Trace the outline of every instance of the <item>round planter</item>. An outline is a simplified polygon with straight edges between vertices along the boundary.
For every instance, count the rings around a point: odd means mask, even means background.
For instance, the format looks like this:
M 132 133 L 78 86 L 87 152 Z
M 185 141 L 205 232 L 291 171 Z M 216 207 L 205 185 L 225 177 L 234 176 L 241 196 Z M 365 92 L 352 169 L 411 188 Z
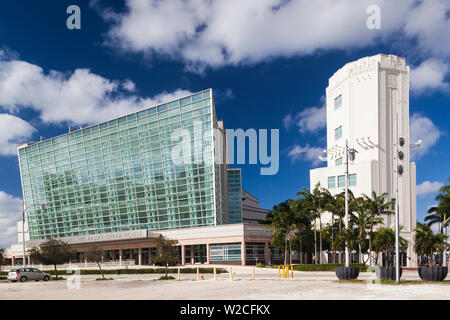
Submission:
M 337 267 L 335 271 L 336 275 L 337 276 L 339 280 L 352 280 L 357 278 L 360 270 L 359 267 Z
M 396 280 L 396 268 L 394 267 L 381 267 L 375 269 L 377 278 L 383 280 Z M 399 269 L 400 273 L 399 275 L 401 279 L 402 273 L 402 268 Z
M 419 267 L 418 271 L 420 278 L 424 281 L 443 281 L 446 277 L 448 272 L 448 268 L 446 267 L 437 266 L 435 267 Z

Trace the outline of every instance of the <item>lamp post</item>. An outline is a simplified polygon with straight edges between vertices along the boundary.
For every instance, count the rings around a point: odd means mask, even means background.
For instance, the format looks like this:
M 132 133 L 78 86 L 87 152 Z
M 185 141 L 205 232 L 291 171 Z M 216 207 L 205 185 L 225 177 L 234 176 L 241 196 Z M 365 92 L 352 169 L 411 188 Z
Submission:
M 349 219 L 348 210 L 349 212 L 348 204 L 348 200 L 349 178 L 349 157 L 353 160 L 355 159 L 355 152 L 359 152 L 352 148 L 349 148 L 348 143 L 348 139 L 346 139 L 345 144 L 344 150 L 345 164 L 345 214 L 344 218 L 345 230 L 348 230 L 349 226 Z M 345 266 L 346 268 L 350 267 L 350 252 L 347 241 L 345 243 Z M 331 150 L 324 150 L 324 154 L 325 153 L 335 152 L 335 147 Z M 320 161 L 326 161 L 329 159 L 319 156 Z M 373 145 L 369 147 L 374 147 Z M 343 147 L 338 147 L 341 148 Z
M 23 266 L 25 269 L 26 265 L 26 254 L 25 237 L 25 205 L 23 199 L 22 201 L 22 232 L 23 256 Z
M 349 218 L 348 217 L 348 182 L 349 176 L 348 178 L 349 173 L 348 166 L 349 159 L 348 157 L 349 153 L 348 146 L 348 141 L 346 138 L 345 147 L 345 230 L 348 231 Z M 347 241 L 345 243 L 345 267 L 349 268 L 350 264 L 350 254 Z

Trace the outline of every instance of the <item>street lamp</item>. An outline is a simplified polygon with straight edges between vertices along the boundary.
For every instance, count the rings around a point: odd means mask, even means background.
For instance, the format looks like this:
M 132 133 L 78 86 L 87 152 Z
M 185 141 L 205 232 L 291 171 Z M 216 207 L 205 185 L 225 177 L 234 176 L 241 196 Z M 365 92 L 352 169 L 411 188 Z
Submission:
M 447 267 L 447 241 L 446 239 L 446 244 L 444 248 L 443 261 L 443 266 L 446 267 Z M 447 235 L 447 228 L 450 223 L 450 218 L 448 218 L 443 222 L 443 226 L 444 234 Z

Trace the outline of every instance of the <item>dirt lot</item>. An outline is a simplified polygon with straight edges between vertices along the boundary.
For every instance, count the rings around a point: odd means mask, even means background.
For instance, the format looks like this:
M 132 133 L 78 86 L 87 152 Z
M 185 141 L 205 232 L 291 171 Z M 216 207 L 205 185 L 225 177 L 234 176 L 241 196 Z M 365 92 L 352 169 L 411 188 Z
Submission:
M 229 299 L 235 300 L 246 299 L 283 299 L 365 299 L 369 300 L 384 299 L 450 299 L 450 280 L 437 284 L 429 284 L 413 283 L 398 285 L 373 285 L 363 281 L 359 283 L 337 283 L 334 272 L 294 272 L 294 279 L 278 279 L 278 271 L 271 269 L 256 269 L 255 280 L 251 280 L 251 267 L 233 267 L 233 282 L 228 274 L 218 275 L 218 280 L 214 280 L 212 274 L 204 274 L 204 280 L 196 280 L 197 274 L 181 274 L 181 280 L 160 281 L 156 280 L 160 275 L 112 275 L 113 281 L 96 281 L 97 275 L 81 276 L 78 281 L 66 281 L 10 283 L 3 281 L 0 285 L 0 299 L 87 299 L 91 300 L 106 299 L 158 299 L 167 300 L 198 299 L 202 300 Z M 420 280 L 415 272 L 407 272 L 402 276 L 402 280 Z M 365 280 L 372 276 L 367 273 L 361 273 L 358 279 Z M 70 276 L 63 277 L 70 280 Z

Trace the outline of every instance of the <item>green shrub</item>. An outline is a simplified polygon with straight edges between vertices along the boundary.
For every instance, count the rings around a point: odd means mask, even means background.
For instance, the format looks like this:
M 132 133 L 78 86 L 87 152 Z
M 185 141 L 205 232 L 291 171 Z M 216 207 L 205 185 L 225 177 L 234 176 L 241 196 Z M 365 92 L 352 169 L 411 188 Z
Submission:
M 263 263 L 258 263 L 257 262 L 256 267 L 260 268 L 264 268 L 267 266 Z
M 123 269 L 107 270 L 103 270 L 103 274 L 114 274 L 118 275 L 125 274 L 165 274 L 165 267 L 159 268 L 137 269 Z M 96 269 L 91 270 L 80 270 L 80 275 L 94 275 L 101 274 L 100 270 Z M 197 273 L 197 268 L 180 268 L 180 273 Z M 199 268 L 199 273 L 213 273 L 213 268 Z M 73 273 L 67 273 L 67 270 L 58 270 L 58 275 L 69 275 Z M 174 274 L 178 273 L 178 268 L 169 268 L 168 273 Z M 226 269 L 220 268 L 216 268 L 216 271 L 218 274 L 223 273 L 227 273 Z M 46 273 L 53 275 L 55 274 L 54 270 L 47 270 Z
M 293 265 L 293 269 L 296 271 L 334 271 L 338 267 L 342 267 L 345 265 L 343 264 L 299 264 L 297 265 Z M 359 267 L 361 272 L 365 272 L 367 270 L 367 266 L 366 265 L 357 263 L 358 264 L 351 264 L 352 267 Z M 278 268 L 278 265 L 274 265 L 276 266 L 272 266 L 272 268 Z
M 161 280 L 174 280 L 175 278 L 171 276 L 166 276 L 168 277 L 164 276 L 162 276 L 158 279 Z
M 96 281 L 102 281 L 115 280 L 113 278 L 97 278 Z

